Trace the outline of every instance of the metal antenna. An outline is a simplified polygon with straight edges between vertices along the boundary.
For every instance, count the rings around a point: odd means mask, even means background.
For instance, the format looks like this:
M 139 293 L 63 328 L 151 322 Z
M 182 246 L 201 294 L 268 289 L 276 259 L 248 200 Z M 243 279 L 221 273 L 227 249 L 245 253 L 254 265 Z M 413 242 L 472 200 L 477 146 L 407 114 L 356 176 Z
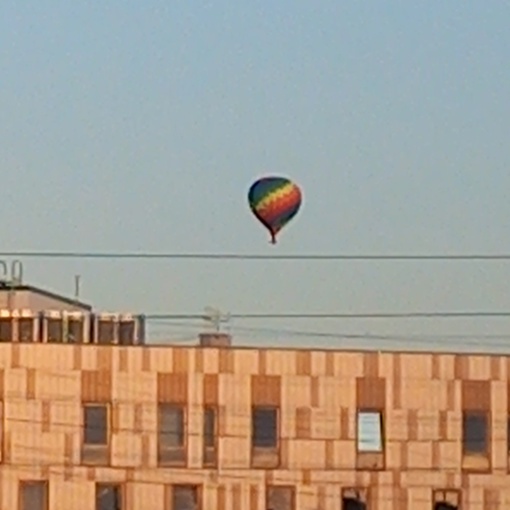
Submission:
M 230 319 L 230 313 L 223 314 L 220 310 L 212 307 L 208 307 L 204 308 L 205 314 L 202 318 L 213 326 L 215 332 L 220 332 L 222 323 L 228 323 Z
M 11 280 L 13 285 L 16 286 L 22 285 L 23 281 L 23 265 L 21 261 L 19 260 L 14 260 L 11 264 Z
M 76 302 L 77 301 L 79 301 L 80 295 L 80 290 L 81 276 L 79 275 L 75 275 L 75 290 L 74 294 Z
M 8 275 L 8 268 L 7 264 L 4 260 L 0 260 L 0 266 L 2 269 L 2 276 L 0 277 L 0 281 L 4 283 L 8 283 L 9 282 Z

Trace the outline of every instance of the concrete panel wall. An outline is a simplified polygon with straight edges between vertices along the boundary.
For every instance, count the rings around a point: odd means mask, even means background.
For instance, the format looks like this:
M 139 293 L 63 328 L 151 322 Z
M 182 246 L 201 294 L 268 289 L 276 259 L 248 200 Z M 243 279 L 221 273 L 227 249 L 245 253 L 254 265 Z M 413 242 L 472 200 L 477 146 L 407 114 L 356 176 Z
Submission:
M 342 491 L 351 488 L 367 489 L 370 510 L 431 510 L 435 490 L 459 490 L 463 508 L 471 510 L 498 510 L 510 506 L 510 485 L 507 432 L 509 389 L 509 358 L 494 356 L 465 356 L 430 354 L 392 354 L 274 350 L 52 345 L 0 344 L 0 393 L 3 424 L 0 466 L 0 509 L 16 510 L 20 480 L 48 480 L 50 509 L 81 510 L 94 509 L 94 482 L 122 483 L 126 510 L 148 509 L 169 510 L 171 484 L 199 484 L 203 507 L 212 510 L 265 510 L 266 485 L 293 486 L 296 509 L 339 510 Z M 186 402 L 187 415 L 186 466 L 174 468 L 157 467 L 157 400 L 174 399 Z M 377 469 L 360 468 L 356 445 L 356 409 L 362 400 L 368 402 L 383 399 L 385 439 L 384 463 Z M 253 469 L 251 462 L 251 406 L 267 402 L 280 407 L 279 464 L 273 469 Z M 81 466 L 82 406 L 83 400 L 109 403 L 111 431 L 106 465 Z M 476 407 L 488 406 L 491 426 L 488 466 L 467 464 L 462 451 L 462 412 L 471 397 Z M 219 468 L 203 469 L 202 425 L 204 404 L 217 406 L 219 413 Z

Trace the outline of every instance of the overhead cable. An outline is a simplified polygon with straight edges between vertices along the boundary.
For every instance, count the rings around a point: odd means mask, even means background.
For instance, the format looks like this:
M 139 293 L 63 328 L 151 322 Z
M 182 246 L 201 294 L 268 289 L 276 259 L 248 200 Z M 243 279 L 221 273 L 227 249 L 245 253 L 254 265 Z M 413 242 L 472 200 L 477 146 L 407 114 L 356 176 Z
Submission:
M 417 319 L 440 318 L 448 319 L 451 318 L 510 318 L 510 311 L 470 311 L 444 312 L 436 311 L 437 312 L 367 313 L 263 313 L 248 313 L 228 314 L 228 319 L 241 319 L 245 320 L 262 319 L 266 320 L 273 319 Z M 143 314 L 149 320 L 178 320 L 201 319 L 209 318 L 203 314 L 182 314 L 160 313 Z
M 66 259 L 159 259 L 163 260 L 172 259 L 243 260 L 299 260 L 310 261 L 314 260 L 333 261 L 347 260 L 358 261 L 491 261 L 510 261 L 510 254 L 503 253 L 499 254 L 276 254 L 272 255 L 227 253 L 195 253 L 147 252 L 92 252 L 86 251 L 82 252 L 68 251 L 8 251 L 0 253 L 0 257 Z

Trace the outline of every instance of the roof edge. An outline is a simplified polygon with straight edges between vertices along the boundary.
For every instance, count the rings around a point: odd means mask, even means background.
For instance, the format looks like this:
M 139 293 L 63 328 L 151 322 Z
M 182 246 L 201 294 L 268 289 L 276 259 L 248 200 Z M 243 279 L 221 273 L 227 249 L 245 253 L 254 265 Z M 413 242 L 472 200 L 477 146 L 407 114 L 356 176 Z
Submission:
M 62 295 L 55 292 L 31 285 L 21 284 L 23 285 L 13 285 L 8 283 L 0 287 L 0 292 L 6 290 L 23 291 L 27 291 L 31 292 L 53 299 L 61 301 L 64 303 L 74 306 L 77 306 L 89 312 L 93 310 L 92 306 L 88 304 L 75 299 L 70 298 Z

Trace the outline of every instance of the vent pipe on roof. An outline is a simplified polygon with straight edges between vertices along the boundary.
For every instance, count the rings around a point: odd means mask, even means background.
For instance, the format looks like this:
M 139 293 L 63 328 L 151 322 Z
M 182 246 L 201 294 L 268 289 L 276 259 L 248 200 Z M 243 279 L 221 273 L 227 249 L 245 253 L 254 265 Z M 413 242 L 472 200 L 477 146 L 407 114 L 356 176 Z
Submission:
M 77 302 L 79 301 L 80 297 L 80 290 L 81 276 L 79 275 L 75 275 L 75 282 L 74 280 L 75 286 L 74 297 Z

